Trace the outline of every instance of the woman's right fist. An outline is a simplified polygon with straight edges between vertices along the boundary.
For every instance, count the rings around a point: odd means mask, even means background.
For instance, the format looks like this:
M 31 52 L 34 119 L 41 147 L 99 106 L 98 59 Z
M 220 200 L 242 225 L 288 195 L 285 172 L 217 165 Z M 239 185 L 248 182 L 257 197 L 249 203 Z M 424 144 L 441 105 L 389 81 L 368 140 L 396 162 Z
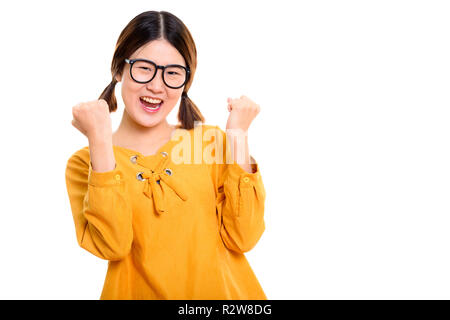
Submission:
M 112 127 L 108 103 L 103 99 L 80 103 L 72 108 L 72 112 L 73 116 L 72 125 L 85 135 L 89 140 L 91 139 L 109 137 L 112 135 Z

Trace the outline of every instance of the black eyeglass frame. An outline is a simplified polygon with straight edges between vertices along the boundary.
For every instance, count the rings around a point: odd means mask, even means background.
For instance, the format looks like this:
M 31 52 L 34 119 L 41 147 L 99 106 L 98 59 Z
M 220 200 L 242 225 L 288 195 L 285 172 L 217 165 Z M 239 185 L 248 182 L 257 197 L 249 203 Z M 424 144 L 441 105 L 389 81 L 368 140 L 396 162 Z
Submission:
M 153 80 L 157 73 L 158 69 L 162 69 L 162 76 L 164 84 L 168 87 L 173 89 L 177 89 L 182 87 L 186 84 L 189 79 L 190 73 L 190 69 L 189 67 L 185 67 L 181 65 L 176 64 L 172 64 L 164 66 L 158 65 L 154 62 L 150 60 L 144 59 L 125 59 L 125 62 L 130 64 L 130 75 L 133 80 L 138 83 L 144 84 L 149 82 Z M 154 65 L 155 69 L 155 71 L 152 77 L 147 81 L 139 81 L 134 78 L 131 71 L 134 63 L 138 61 L 142 61 L 147 62 Z M 183 84 L 177 87 L 173 87 L 168 85 L 165 80 L 164 76 L 164 72 L 167 67 L 180 67 L 185 69 L 186 73 L 186 75 L 185 80 Z

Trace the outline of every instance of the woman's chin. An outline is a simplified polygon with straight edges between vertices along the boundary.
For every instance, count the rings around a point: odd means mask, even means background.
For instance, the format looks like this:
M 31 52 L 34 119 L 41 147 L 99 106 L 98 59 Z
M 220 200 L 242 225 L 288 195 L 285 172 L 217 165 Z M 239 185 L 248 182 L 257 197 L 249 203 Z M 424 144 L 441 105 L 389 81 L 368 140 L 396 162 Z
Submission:
M 148 127 L 148 128 L 157 126 L 161 121 L 161 119 L 157 118 L 159 119 L 150 119 L 146 120 L 142 119 L 139 120 L 139 124 L 144 127 Z
M 143 116 L 140 112 L 132 115 L 131 118 L 134 122 L 143 127 L 153 127 L 157 125 L 158 123 L 162 121 L 162 118 L 158 115 L 148 115 L 144 114 Z

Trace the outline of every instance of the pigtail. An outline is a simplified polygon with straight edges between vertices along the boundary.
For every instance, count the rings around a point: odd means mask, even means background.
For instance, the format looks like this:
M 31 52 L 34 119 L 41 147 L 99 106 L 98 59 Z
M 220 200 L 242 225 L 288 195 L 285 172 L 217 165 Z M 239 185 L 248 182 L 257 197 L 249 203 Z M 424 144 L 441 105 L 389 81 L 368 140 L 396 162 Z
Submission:
M 181 124 L 181 127 L 187 130 L 194 128 L 194 123 L 197 121 L 205 122 L 204 118 L 200 111 L 193 101 L 189 98 L 184 91 L 181 98 L 180 106 L 178 114 L 178 119 Z
M 110 84 L 105 88 L 101 94 L 98 99 L 104 99 L 107 103 L 109 107 L 109 112 L 113 112 L 117 110 L 117 101 L 115 95 L 115 86 L 117 82 L 115 78 L 113 78 Z

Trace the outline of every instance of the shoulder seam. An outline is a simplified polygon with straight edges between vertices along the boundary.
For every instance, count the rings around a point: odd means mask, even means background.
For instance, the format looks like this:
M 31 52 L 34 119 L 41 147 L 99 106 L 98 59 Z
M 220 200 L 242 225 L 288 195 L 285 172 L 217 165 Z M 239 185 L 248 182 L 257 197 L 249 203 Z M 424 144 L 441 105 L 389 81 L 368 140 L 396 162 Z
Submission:
M 88 147 L 86 146 L 76 151 L 69 157 L 68 162 L 69 162 L 73 159 L 77 159 L 77 158 L 82 162 L 87 165 L 89 165 L 88 161 L 90 160 L 85 159 L 86 157 L 82 154 L 86 152 L 88 158 L 90 156 L 89 153 Z

